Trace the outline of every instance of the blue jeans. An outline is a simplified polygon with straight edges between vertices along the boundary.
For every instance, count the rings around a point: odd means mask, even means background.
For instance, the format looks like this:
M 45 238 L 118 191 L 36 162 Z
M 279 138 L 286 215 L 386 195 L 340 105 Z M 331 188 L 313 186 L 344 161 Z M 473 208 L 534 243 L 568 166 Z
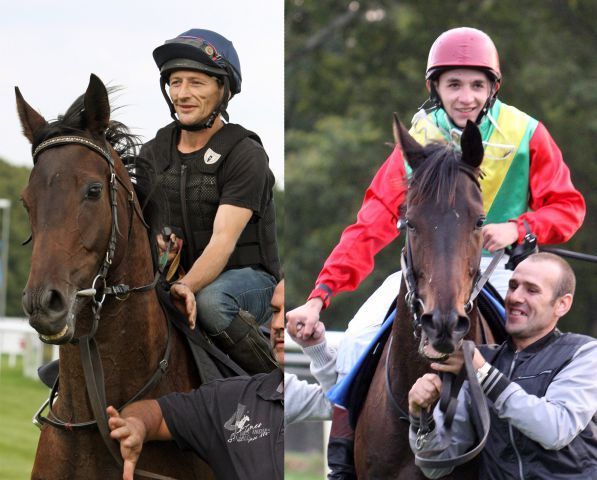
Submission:
M 208 334 L 215 335 L 226 329 L 241 310 L 247 311 L 254 316 L 258 324 L 264 324 L 272 318 L 271 301 L 276 284 L 276 278 L 264 270 L 247 267 L 240 269 L 234 269 L 223 272 L 210 284 L 198 292 L 196 296 L 197 304 L 197 317 L 198 325 L 205 330 Z

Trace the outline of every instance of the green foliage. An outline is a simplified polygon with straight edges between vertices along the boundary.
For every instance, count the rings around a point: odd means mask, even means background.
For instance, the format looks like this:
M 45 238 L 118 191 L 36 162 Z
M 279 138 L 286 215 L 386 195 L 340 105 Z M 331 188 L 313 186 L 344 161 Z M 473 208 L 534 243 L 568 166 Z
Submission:
M 10 216 L 9 249 L 6 316 L 23 316 L 23 311 L 21 305 L 21 292 L 26 284 L 29 272 L 31 249 L 30 245 L 23 246 L 20 244 L 30 236 L 30 230 L 26 212 L 20 201 L 20 195 L 28 181 L 30 169 L 26 167 L 17 167 L 0 160 L 0 198 L 7 199 L 11 201 Z
M 312 2 L 301 0 L 286 0 L 286 200 L 287 212 L 285 264 L 287 273 L 286 295 L 288 308 L 301 304 L 312 287 L 323 262 L 339 238 L 340 231 L 354 221 L 366 187 L 389 152 L 384 143 L 391 139 L 391 113 L 396 110 L 406 124 L 426 97 L 424 75 L 429 48 L 440 33 L 450 28 L 466 25 L 482 29 L 492 37 L 500 53 L 504 80 L 499 97 L 537 118 L 545 124 L 563 152 L 574 182 L 587 201 L 587 217 L 582 228 L 564 248 L 597 254 L 597 191 L 593 186 L 597 178 L 594 138 L 597 131 L 597 94 L 593 86 L 597 78 L 597 61 L 594 52 L 597 42 L 597 30 L 593 21 L 597 13 L 597 3 L 588 1 L 516 2 L 512 0 L 395 1 L 389 0 Z M 333 328 L 343 328 L 358 306 L 386 275 L 399 268 L 398 253 L 399 241 L 377 257 L 375 273 L 354 293 L 338 295 L 325 315 L 326 322 L 333 321 Z M 573 261 L 579 285 L 574 309 L 562 324 L 562 328 L 597 334 L 596 314 L 597 298 L 590 290 L 597 279 L 597 266 Z

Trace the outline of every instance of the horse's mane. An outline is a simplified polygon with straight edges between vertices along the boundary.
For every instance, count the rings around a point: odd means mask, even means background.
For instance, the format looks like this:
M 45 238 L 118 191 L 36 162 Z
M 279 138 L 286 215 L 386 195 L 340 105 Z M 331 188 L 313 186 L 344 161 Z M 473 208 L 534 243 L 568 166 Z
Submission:
M 32 151 L 44 140 L 63 135 L 78 135 L 87 137 L 91 134 L 86 129 L 84 113 L 84 95 L 80 95 L 73 103 L 63 115 L 59 115 L 56 119 L 51 121 L 43 128 L 36 132 L 32 144 Z M 135 157 L 141 144 L 139 136 L 132 134 L 126 125 L 115 120 L 111 120 L 105 133 L 105 138 L 123 160 L 126 164 L 126 159 Z M 120 90 L 120 87 L 108 87 L 108 94 L 111 95 Z M 103 141 L 103 137 L 91 135 L 91 137 L 99 142 Z M 112 108 L 113 112 L 120 107 Z
M 434 197 L 437 204 L 445 204 L 454 205 L 458 175 L 459 171 L 468 170 L 474 179 L 479 173 L 461 162 L 461 154 L 452 147 L 441 143 L 433 142 L 422 148 L 424 160 L 413 171 L 409 180 L 408 199 L 409 204 L 417 204 Z
M 84 110 L 84 95 L 80 95 L 73 103 L 64 114 L 60 115 L 54 120 L 49 121 L 47 125 L 36 132 L 32 144 L 32 151 L 45 140 L 62 135 L 76 135 L 91 138 L 101 144 L 105 139 L 119 155 L 126 167 L 146 216 L 148 221 L 154 219 L 162 224 L 167 224 L 166 217 L 167 208 L 163 207 L 165 200 L 163 193 L 158 187 L 157 177 L 150 163 L 139 157 L 139 151 L 142 144 L 139 136 L 132 134 L 127 126 L 115 120 L 110 120 L 104 136 L 94 135 L 86 129 Z M 119 91 L 120 87 L 107 87 L 109 97 Z M 112 113 L 121 107 L 112 107 Z

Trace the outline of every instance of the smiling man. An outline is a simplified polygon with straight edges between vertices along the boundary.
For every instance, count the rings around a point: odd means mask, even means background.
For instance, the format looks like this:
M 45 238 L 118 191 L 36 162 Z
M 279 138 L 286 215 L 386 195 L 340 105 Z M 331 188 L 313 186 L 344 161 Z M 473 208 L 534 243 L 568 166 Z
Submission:
M 152 54 L 160 73 L 161 89 L 174 121 L 158 131 L 155 138 L 144 144 L 135 167 L 138 191 L 149 208 L 144 210 L 151 226 L 161 269 L 169 265 L 168 272 L 176 281 L 173 290 L 181 298 L 195 295 L 197 303 L 197 325 L 227 354 L 250 374 L 270 371 L 276 367 L 267 342 L 257 326 L 269 321 L 272 294 L 280 276 L 276 232 L 276 218 L 273 197 L 274 176 L 268 165 L 268 157 L 257 135 L 237 124 L 228 123 L 227 105 L 230 99 L 241 91 L 241 63 L 232 42 L 216 32 L 203 29 L 191 29 L 157 47 Z
M 597 478 L 597 376 L 597 340 L 587 336 L 561 332 L 556 328 L 558 322 L 571 308 L 575 286 L 575 277 L 569 263 L 550 253 L 539 253 L 530 256 L 517 266 L 510 281 L 506 301 L 508 340 L 496 348 L 482 347 L 474 353 L 473 363 L 479 381 L 490 405 L 491 425 L 487 443 L 482 453 L 479 478 L 488 479 L 560 479 Z M 437 374 L 426 374 L 417 381 L 409 393 L 409 412 L 412 418 L 410 439 L 413 452 L 435 448 L 443 435 L 440 408 L 434 410 L 435 428 L 424 440 L 417 442 L 419 418 L 421 409 L 430 407 L 438 398 L 442 382 Z M 453 457 L 467 451 L 477 441 L 470 419 L 470 398 L 466 383 L 462 390 L 452 429 L 452 441 L 448 448 L 437 452 L 437 458 Z M 435 370 L 456 373 L 462 366 L 462 358 L 443 364 L 431 364 Z M 449 469 L 423 469 L 428 478 L 437 478 L 449 473 Z

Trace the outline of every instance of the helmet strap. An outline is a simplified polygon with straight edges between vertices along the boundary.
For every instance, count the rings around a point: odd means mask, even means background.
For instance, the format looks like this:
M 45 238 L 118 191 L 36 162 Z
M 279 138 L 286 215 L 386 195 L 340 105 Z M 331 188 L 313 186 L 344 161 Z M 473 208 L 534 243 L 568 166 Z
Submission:
M 188 131 L 198 131 L 212 127 L 215 121 L 220 114 L 228 123 L 229 119 L 227 111 L 228 100 L 230 89 L 229 80 L 227 76 L 223 76 L 224 90 L 222 99 L 209 116 L 205 122 L 189 125 L 182 124 L 176 115 L 176 110 L 166 90 L 166 80 L 164 76 L 160 76 L 160 87 L 163 95 L 169 108 L 171 117 L 175 122 L 179 128 Z
M 494 105 L 497 98 L 498 88 L 495 87 L 499 84 L 498 83 L 495 79 L 491 85 L 490 94 L 488 97 L 475 122 L 478 126 L 481 123 L 482 119 L 486 116 L 488 112 Z

